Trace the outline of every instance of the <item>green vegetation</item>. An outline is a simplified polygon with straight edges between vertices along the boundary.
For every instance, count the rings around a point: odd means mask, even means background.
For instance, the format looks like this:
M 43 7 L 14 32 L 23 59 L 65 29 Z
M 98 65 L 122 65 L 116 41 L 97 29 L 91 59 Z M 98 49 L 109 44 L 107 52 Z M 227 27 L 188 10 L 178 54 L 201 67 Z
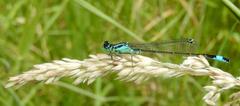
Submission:
M 220 54 L 230 58 L 231 62 L 229 64 L 210 61 L 212 65 L 220 68 L 236 76 L 240 76 L 239 72 L 240 66 L 239 61 L 240 55 L 240 23 L 239 0 L 217 0 L 213 1 L 201 0 L 111 0 L 102 0 L 100 1 L 92 0 L 0 0 L 0 76 L 1 80 L 0 95 L 0 106 L 55 106 L 59 105 L 68 106 L 91 105 L 97 106 L 104 105 L 126 105 L 133 106 L 142 105 L 179 106 L 196 105 L 201 106 L 206 104 L 201 100 L 205 93 L 202 87 L 212 82 L 207 77 L 203 78 L 186 76 L 172 79 L 166 79 L 160 78 L 152 79 L 139 85 L 129 82 L 125 82 L 114 80 L 114 75 L 99 79 L 90 85 L 82 84 L 75 86 L 71 84 L 72 80 L 67 78 L 53 85 L 35 84 L 29 84 L 17 90 L 7 89 L 3 87 L 9 77 L 21 73 L 30 69 L 33 65 L 65 57 L 79 59 L 87 58 L 89 54 L 103 53 L 101 46 L 104 40 L 108 40 L 114 42 L 124 41 L 135 42 L 155 42 L 163 40 L 183 38 L 194 38 L 199 44 L 196 51 L 200 52 L 214 54 Z M 220 105 L 228 101 L 231 91 L 225 93 L 221 97 Z M 167 58 L 158 57 L 163 61 L 176 63 L 183 59 Z

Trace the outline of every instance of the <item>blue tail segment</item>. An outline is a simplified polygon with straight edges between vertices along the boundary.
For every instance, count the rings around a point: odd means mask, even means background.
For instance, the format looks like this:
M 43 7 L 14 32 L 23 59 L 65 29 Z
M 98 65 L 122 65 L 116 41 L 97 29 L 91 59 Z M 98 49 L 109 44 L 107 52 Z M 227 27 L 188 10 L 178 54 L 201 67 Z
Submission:
M 230 60 L 228 58 L 218 55 L 211 55 L 205 54 L 204 56 L 208 58 L 212 58 L 211 59 L 219 61 L 228 63 Z

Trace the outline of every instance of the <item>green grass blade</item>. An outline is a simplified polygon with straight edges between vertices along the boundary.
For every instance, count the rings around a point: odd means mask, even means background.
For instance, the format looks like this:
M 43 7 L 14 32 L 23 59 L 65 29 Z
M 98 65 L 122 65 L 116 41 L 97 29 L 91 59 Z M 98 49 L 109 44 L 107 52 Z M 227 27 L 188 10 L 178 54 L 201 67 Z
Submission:
M 90 92 L 79 88 L 71 84 L 66 83 L 58 81 L 59 82 L 54 83 L 54 84 L 62 87 L 68 89 L 77 93 L 83 95 L 87 96 L 93 99 L 104 101 L 106 99 L 103 97 L 101 97 Z
M 11 89 L 7 89 L 7 90 L 11 96 L 12 96 L 15 101 L 17 105 L 18 106 L 24 106 L 24 105 L 19 97 L 15 92 L 15 91 Z
M 39 89 L 41 84 L 37 84 L 39 85 L 34 86 L 29 92 L 27 96 L 25 96 L 25 97 L 22 101 L 23 105 L 26 105 L 35 95 L 36 97 L 36 94 Z
M 222 0 L 223 2 L 226 6 L 226 7 L 230 9 L 237 18 L 239 21 L 240 19 L 240 9 L 235 6 L 230 0 Z
M 60 6 L 59 5 L 58 9 L 55 10 L 57 10 L 55 14 L 54 12 L 54 15 L 48 20 L 44 29 L 44 32 L 47 32 L 51 27 L 52 25 L 53 27 L 54 23 L 61 14 L 65 7 L 68 2 L 68 0 L 64 0 Z
M 184 14 L 184 12 L 182 11 L 180 12 L 179 13 L 174 19 L 173 19 L 163 28 L 161 29 L 160 34 L 157 35 L 150 39 L 152 40 L 149 41 L 153 42 L 157 40 L 162 36 L 160 35 L 164 35 L 168 30 L 169 32 L 170 28 L 174 27 L 176 24 Z
M 95 94 L 99 96 L 102 96 L 102 80 L 101 79 L 97 79 L 96 81 L 95 88 Z M 102 101 L 97 99 L 97 100 L 94 101 L 94 106 L 101 106 L 102 105 Z
M 142 41 L 144 40 L 139 37 L 134 33 L 119 23 L 110 17 L 108 16 L 98 9 L 94 7 L 94 6 L 83 0 L 75 0 L 77 3 L 89 11 L 93 13 L 103 19 L 109 22 L 115 26 L 122 30 L 126 33 L 131 36 L 137 40 L 141 42 L 144 42 Z

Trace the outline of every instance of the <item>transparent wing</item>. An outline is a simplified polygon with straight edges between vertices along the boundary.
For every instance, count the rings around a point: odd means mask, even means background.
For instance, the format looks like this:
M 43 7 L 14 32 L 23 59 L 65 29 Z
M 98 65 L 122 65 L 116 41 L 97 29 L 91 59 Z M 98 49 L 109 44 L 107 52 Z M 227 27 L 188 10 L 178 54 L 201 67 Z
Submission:
M 139 43 L 129 43 L 129 45 L 131 48 L 147 50 L 160 51 L 178 52 L 194 52 L 194 51 L 196 47 L 196 42 L 192 39 L 180 39 L 178 40 L 174 40 L 162 42 L 146 43 L 143 44 Z

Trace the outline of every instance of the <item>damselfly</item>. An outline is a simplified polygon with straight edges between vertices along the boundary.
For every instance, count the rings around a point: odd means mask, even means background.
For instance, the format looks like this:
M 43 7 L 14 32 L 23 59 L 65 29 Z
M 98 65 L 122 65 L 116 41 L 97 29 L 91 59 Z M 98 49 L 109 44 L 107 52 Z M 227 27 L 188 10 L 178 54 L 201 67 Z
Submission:
M 103 47 L 103 48 L 111 54 L 113 53 L 116 54 L 140 54 L 144 52 L 154 53 L 167 54 L 174 54 L 192 56 L 203 55 L 204 57 L 215 60 L 228 63 L 229 61 L 229 59 L 223 56 L 219 55 L 215 55 L 199 53 L 190 52 L 185 49 L 191 49 L 192 45 L 195 43 L 193 39 L 182 39 L 180 40 L 175 40 L 166 42 L 154 43 L 137 44 L 125 42 L 115 43 L 117 44 L 112 44 L 107 41 L 104 42 Z

